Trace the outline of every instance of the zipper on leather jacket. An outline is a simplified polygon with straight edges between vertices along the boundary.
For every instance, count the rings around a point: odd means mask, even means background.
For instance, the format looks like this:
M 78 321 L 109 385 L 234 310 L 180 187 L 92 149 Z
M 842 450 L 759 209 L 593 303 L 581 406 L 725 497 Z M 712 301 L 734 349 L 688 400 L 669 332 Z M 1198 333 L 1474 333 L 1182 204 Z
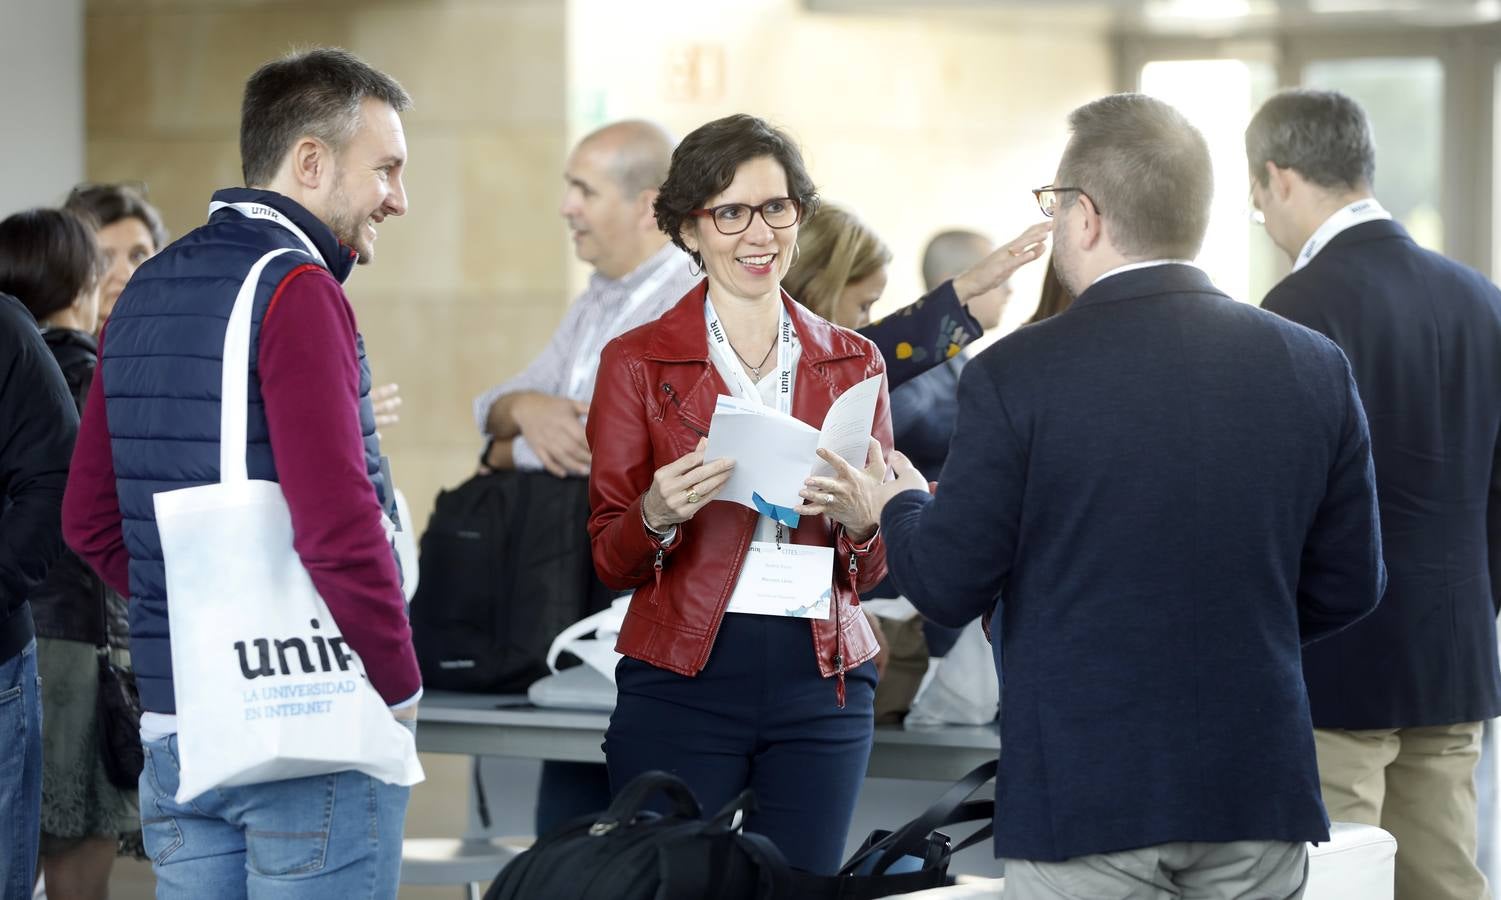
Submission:
M 653 566 L 654 570 L 655 582 L 657 590 L 660 594 L 661 577 L 663 569 L 664 550 L 660 548 L 656 552 Z
M 680 420 L 702 438 L 708 438 L 708 433 L 700 428 L 691 421 L 683 407 L 678 394 L 670 384 L 664 381 L 661 385 L 661 389 L 678 410 Z
M 835 597 L 831 595 L 831 602 L 835 609 L 836 637 L 836 652 L 832 661 L 836 670 L 836 691 L 837 705 L 841 710 L 846 706 L 846 685 L 842 633 L 842 623 L 840 613 L 841 605 Z M 851 550 L 848 570 L 850 575 L 852 587 L 858 570 L 857 555 Z M 837 596 L 837 590 L 833 593 Z

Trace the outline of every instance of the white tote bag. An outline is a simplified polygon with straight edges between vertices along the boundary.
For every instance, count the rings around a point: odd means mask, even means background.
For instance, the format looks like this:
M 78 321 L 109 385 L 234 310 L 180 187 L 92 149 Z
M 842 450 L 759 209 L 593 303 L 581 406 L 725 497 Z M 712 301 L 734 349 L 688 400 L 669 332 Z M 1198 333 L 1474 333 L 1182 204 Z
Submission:
M 290 512 L 278 483 L 247 479 L 246 444 L 250 322 L 256 285 L 266 264 L 285 249 L 263 256 L 250 271 L 238 293 L 225 336 L 221 398 L 220 483 L 156 493 L 154 504 L 165 564 L 181 770 L 176 800 L 182 804 L 215 787 L 258 783 L 358 769 L 386 783 L 412 785 L 423 779 L 412 732 L 397 721 L 365 676 L 363 664 L 346 642 L 293 548 Z

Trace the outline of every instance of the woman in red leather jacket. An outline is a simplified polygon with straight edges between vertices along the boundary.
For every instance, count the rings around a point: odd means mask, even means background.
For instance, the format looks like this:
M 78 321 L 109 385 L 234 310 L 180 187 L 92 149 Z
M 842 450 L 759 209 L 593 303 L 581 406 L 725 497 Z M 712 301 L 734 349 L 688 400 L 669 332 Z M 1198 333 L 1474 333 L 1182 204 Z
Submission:
M 798 149 L 788 137 L 756 117 L 736 115 L 705 124 L 681 141 L 654 207 L 658 224 L 708 276 L 663 317 L 614 339 L 603 352 L 586 431 L 593 456 L 590 529 L 595 566 L 606 585 L 635 592 L 619 638 L 618 700 L 604 743 L 613 790 L 645 771 L 663 768 L 683 778 L 710 812 L 752 787 L 758 804 L 745 827 L 773 839 L 793 866 L 825 874 L 837 870 L 870 750 L 877 644 L 857 597 L 885 575 L 885 559 L 875 510 L 821 478 L 809 478 L 799 506 L 766 514 L 714 498 L 730 476 L 733 460 L 704 461 L 705 439 L 719 394 L 767 404 L 818 428 L 835 397 L 885 368 L 874 344 L 809 313 L 779 288 L 796 246 L 798 224 L 816 212 L 817 198 Z M 869 466 L 879 478 L 892 442 L 885 381 L 876 408 Z M 808 602 L 795 612 L 770 602 L 776 579 L 790 577 Z M 794 573 L 772 571 L 762 561 L 796 558 Z

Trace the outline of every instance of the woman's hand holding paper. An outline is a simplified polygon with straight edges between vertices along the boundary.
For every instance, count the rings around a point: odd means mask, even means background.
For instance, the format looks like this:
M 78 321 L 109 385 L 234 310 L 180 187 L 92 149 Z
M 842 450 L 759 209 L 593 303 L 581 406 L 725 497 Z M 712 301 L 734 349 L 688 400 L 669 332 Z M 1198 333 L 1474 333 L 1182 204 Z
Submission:
M 858 470 L 836 453 L 826 449 L 817 450 L 819 457 L 834 468 L 835 476 L 810 476 L 799 494 L 805 501 L 793 510 L 800 515 L 825 515 L 844 527 L 851 540 L 861 543 L 870 538 L 879 523 L 880 506 L 873 503 L 875 495 L 866 489 L 867 483 L 879 487 L 887 471 L 880 443 L 872 437 L 869 442 L 866 469 Z
M 694 450 L 656 470 L 652 483 L 642 499 L 643 516 L 648 526 L 659 533 L 691 518 L 713 498 L 727 481 L 734 466 L 734 459 L 723 458 L 704 464 L 704 457 L 708 441 L 701 438 Z
M 824 514 L 844 525 L 852 540 L 859 542 L 869 538 L 879 523 L 881 511 L 889 500 L 902 491 L 914 489 L 926 491 L 928 486 L 924 477 L 901 452 L 895 450 L 891 455 L 891 480 L 887 480 L 888 472 L 879 443 L 872 438 L 866 469 L 859 470 L 837 455 L 821 449 L 818 454 L 835 469 L 834 477 L 810 477 L 800 494 L 806 502 L 795 511 L 804 515 Z

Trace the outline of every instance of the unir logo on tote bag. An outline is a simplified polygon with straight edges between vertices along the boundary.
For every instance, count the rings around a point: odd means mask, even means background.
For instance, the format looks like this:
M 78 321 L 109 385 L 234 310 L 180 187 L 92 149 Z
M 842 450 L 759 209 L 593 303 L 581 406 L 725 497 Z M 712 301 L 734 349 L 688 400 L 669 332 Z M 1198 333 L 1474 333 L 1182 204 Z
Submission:
M 221 380 L 219 481 L 153 495 L 164 564 L 181 774 L 176 800 L 185 804 L 208 789 L 355 770 L 392 784 L 411 785 L 423 779 L 412 731 L 397 721 L 367 678 L 360 656 L 347 644 L 294 547 L 291 515 L 279 483 L 247 477 L 246 448 L 251 311 L 261 270 L 281 249 L 260 259 L 242 284 L 226 329 Z

